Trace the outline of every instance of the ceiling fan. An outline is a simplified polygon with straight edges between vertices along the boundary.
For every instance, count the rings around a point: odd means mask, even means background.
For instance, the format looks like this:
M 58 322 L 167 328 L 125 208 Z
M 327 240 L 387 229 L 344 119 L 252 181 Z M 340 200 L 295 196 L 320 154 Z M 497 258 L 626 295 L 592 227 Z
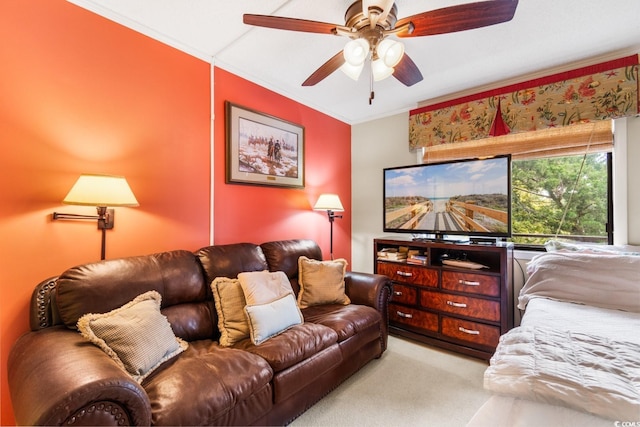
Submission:
M 380 80 L 391 75 L 408 87 L 423 80 L 422 74 L 411 58 L 405 53 L 403 44 L 388 37 L 395 36 L 400 38 L 417 37 L 449 33 L 483 27 L 510 21 L 514 15 L 519 0 L 491 0 L 465 4 L 428 11 L 397 20 L 397 8 L 393 0 L 359 0 L 350 5 L 345 14 L 345 24 L 341 25 L 301 19 L 266 15 L 243 14 L 243 23 L 251 25 L 277 29 L 344 36 L 351 38 L 344 50 L 339 52 L 323 64 L 303 82 L 301 86 L 314 86 L 338 69 L 357 80 L 367 58 L 371 61 L 373 80 Z

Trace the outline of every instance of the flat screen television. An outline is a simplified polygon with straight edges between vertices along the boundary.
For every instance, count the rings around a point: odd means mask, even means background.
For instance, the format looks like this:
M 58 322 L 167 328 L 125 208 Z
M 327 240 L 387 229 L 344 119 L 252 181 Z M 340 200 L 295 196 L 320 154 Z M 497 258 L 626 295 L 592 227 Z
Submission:
M 383 169 L 384 181 L 384 232 L 409 233 L 427 238 L 442 239 L 449 235 L 466 236 L 481 236 L 489 238 L 505 238 L 511 236 L 511 157 L 507 155 L 489 158 L 455 161 L 388 168 Z

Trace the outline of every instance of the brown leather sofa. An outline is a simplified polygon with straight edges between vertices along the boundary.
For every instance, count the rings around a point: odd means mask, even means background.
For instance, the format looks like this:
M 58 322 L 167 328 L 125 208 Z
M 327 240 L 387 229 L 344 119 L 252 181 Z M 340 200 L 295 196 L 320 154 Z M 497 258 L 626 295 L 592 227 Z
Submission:
M 386 277 L 372 274 L 347 272 L 345 282 L 351 304 L 314 306 L 302 310 L 305 321 L 257 346 L 248 339 L 229 347 L 220 346 L 217 314 L 209 283 L 218 276 L 234 278 L 241 272 L 269 270 L 286 272 L 294 291 L 298 292 L 298 257 L 322 260 L 321 249 L 311 240 L 272 241 L 261 245 L 245 243 L 211 246 L 192 252 L 181 250 L 151 255 L 110 260 L 74 267 L 36 286 L 31 303 L 31 331 L 22 336 L 11 349 L 8 365 L 9 386 L 16 420 L 22 425 L 281 425 L 289 423 L 371 360 L 380 357 L 387 347 L 387 306 L 391 285 Z M 83 338 L 76 329 L 76 322 L 84 313 L 107 313 L 149 290 L 157 290 L 162 296 L 161 311 L 167 318 L 175 335 L 189 343 L 188 349 L 164 364 L 139 384 L 100 349 Z

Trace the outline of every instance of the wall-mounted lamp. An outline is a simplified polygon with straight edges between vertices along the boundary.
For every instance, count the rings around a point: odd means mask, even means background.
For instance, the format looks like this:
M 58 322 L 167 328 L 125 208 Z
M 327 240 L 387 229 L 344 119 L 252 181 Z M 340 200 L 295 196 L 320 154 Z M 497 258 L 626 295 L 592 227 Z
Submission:
M 53 220 L 65 219 L 78 220 L 98 220 L 98 229 L 102 230 L 101 253 L 101 259 L 105 260 L 106 242 L 106 230 L 114 228 L 114 209 L 107 209 L 107 206 L 116 207 L 139 206 L 138 202 L 124 177 L 119 176 L 88 174 L 82 174 L 63 200 L 63 204 L 90 206 L 96 206 L 98 215 L 84 215 L 54 212 Z
M 333 260 L 333 223 L 335 218 L 342 218 L 342 215 L 336 215 L 335 211 L 336 212 L 343 212 L 344 210 L 343 206 L 338 195 L 336 194 L 321 194 L 314 206 L 313 210 L 326 210 L 330 224 L 330 256 Z

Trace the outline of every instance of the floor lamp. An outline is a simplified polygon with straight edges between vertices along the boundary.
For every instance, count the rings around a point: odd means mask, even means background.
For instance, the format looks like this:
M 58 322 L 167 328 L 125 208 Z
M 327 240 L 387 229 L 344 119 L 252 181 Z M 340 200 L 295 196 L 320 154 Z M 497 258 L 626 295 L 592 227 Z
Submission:
M 313 208 L 315 210 L 326 210 L 330 224 L 330 259 L 333 260 L 333 223 L 335 218 L 342 218 L 342 215 L 338 215 L 334 212 L 343 212 L 344 210 L 343 206 L 338 195 L 336 194 L 321 194 Z
M 53 220 L 65 219 L 70 220 L 97 220 L 98 228 L 102 232 L 101 249 L 101 260 L 105 260 L 106 246 L 106 230 L 114 228 L 114 210 L 106 207 L 140 206 L 125 178 L 121 176 L 83 174 L 78 179 L 67 195 L 63 200 L 63 204 L 90 206 L 95 206 L 97 210 L 97 215 L 85 215 L 53 212 Z

